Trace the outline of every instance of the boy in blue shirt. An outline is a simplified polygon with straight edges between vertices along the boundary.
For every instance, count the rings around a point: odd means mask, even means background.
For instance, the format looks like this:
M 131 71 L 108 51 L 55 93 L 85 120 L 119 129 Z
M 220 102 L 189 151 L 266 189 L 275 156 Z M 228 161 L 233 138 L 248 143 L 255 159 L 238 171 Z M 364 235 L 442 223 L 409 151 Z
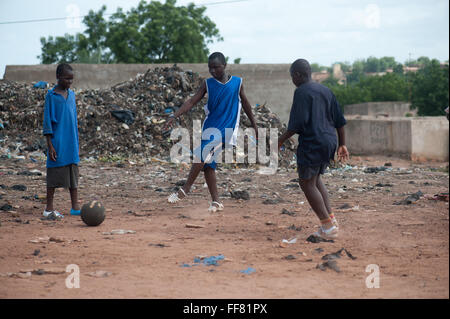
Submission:
M 70 88 L 74 78 L 72 67 L 66 63 L 57 65 L 56 76 L 58 81 L 56 86 L 48 92 L 45 98 L 43 129 L 43 135 L 46 137 L 48 149 L 47 156 L 47 204 L 43 214 L 46 217 L 51 217 L 59 219 L 65 217 L 59 212 L 54 210 L 53 203 L 55 188 L 63 187 L 69 189 L 70 193 L 72 208 L 70 212 L 71 215 L 80 215 L 80 209 L 78 201 L 78 180 L 79 146 L 77 116 L 75 94 Z
M 313 235 L 327 239 L 336 239 L 338 234 L 338 224 L 332 212 L 328 197 L 327 190 L 320 177 L 325 171 L 330 161 L 334 159 L 334 155 L 337 147 L 338 161 L 349 159 L 349 153 L 345 145 L 345 135 L 344 126 L 346 122 L 335 96 L 330 89 L 311 80 L 311 68 L 309 62 L 303 59 L 298 59 L 290 66 L 290 72 L 293 82 L 296 87 L 287 130 L 279 139 L 278 145 L 279 149 L 286 140 L 295 134 L 299 134 L 298 140 L 297 159 L 299 183 L 311 207 L 321 222 L 320 230 Z M 336 131 L 339 139 L 337 140 Z

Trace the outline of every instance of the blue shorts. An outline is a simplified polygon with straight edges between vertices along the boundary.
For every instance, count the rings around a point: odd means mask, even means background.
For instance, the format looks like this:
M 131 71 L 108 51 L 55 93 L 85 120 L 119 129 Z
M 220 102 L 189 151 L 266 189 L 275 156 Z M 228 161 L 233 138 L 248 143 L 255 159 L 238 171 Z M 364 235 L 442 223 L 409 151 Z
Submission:
M 206 140 L 201 140 L 201 146 L 194 150 L 194 161 L 199 158 L 201 162 L 205 164 L 203 170 L 207 167 L 209 167 L 215 170 L 217 166 L 216 162 L 219 155 L 220 156 L 223 149 L 223 143 L 214 141 Z

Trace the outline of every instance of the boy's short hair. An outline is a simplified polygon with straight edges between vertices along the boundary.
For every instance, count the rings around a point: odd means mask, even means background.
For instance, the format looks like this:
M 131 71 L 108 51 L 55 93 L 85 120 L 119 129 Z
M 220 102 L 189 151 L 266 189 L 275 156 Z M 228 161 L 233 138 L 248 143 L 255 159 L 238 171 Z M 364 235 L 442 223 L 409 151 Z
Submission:
M 311 67 L 308 61 L 304 59 L 297 59 L 297 60 L 293 62 L 290 68 L 291 73 L 295 71 L 296 72 L 300 73 L 300 75 L 301 75 L 308 78 L 311 77 Z
M 226 59 L 224 55 L 220 52 L 215 52 L 213 53 L 209 56 L 208 61 L 212 61 L 210 60 L 218 59 L 224 66 L 226 63 Z
M 58 78 L 66 71 L 73 71 L 72 67 L 68 64 L 66 63 L 62 63 L 58 65 L 56 71 L 56 77 Z

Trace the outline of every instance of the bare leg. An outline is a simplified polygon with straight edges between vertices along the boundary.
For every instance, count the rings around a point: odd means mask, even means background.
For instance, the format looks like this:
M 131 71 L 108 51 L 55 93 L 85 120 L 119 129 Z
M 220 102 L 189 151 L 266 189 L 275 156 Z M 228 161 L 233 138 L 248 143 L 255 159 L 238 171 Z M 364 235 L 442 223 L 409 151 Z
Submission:
M 322 180 L 319 175 L 317 178 L 316 185 L 318 189 L 322 196 L 325 206 L 327 210 L 328 215 L 331 215 L 332 213 L 327 190 Z
M 69 189 L 70 193 L 72 209 L 76 210 L 80 210 L 80 206 L 78 200 L 78 195 L 77 188 L 71 188 Z
M 182 188 L 186 194 L 189 192 L 194 182 L 195 181 L 204 165 L 204 163 L 193 163 L 193 164 L 189 173 L 187 180 L 185 184 Z M 181 192 L 179 192 L 180 199 L 184 197 L 184 194 Z
M 299 179 L 299 184 L 305 195 L 311 207 L 317 216 L 321 221 L 326 220 L 330 218 L 327 211 L 322 195 L 317 186 L 317 176 L 307 180 Z
M 212 168 L 208 166 L 207 168 L 206 166 L 204 173 L 205 175 L 205 179 L 208 186 L 209 191 L 211 195 L 212 201 L 214 201 L 218 202 L 219 200 L 216 178 L 215 170 Z
M 47 187 L 47 195 L 46 208 L 45 210 L 50 212 L 54 210 L 53 203 L 54 196 L 55 190 L 55 188 L 51 188 Z

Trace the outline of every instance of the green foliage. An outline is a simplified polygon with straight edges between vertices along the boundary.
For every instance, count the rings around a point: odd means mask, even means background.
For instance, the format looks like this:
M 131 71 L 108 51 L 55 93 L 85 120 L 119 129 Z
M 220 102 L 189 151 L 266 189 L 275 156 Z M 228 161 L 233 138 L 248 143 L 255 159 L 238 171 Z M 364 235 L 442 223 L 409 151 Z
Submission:
M 208 52 L 207 44 L 216 41 L 223 41 L 216 26 L 205 14 L 206 7 L 196 7 L 192 2 L 186 6 L 176 6 L 176 0 L 168 0 L 163 4 L 158 1 L 145 2 L 141 1 L 138 6 L 125 13 L 120 7 L 107 22 L 103 16 L 107 6 L 102 7 L 98 12 L 90 11 L 83 21 L 87 28 L 83 33 L 73 36 L 41 38 L 42 53 L 39 57 L 42 63 L 76 62 L 89 63 L 162 63 L 187 62 L 194 63 L 207 62 Z
M 358 103 L 382 101 L 408 101 L 408 84 L 403 75 L 399 75 L 395 73 L 389 73 L 383 76 L 362 76 L 359 81 L 346 86 L 337 84 L 329 86 L 335 94 L 337 99 L 341 105 L 357 104 Z
M 311 71 L 314 72 L 319 72 L 327 70 L 327 67 L 325 66 L 321 66 L 320 64 L 316 63 L 312 63 L 311 65 L 310 63 L 311 69 Z
M 364 63 L 364 72 L 372 73 L 379 72 L 384 72 L 389 68 L 394 68 L 397 64 L 394 57 L 383 57 L 379 59 L 375 57 L 369 57 Z
M 412 78 L 412 108 L 417 108 L 419 116 L 434 116 L 445 115 L 444 109 L 449 105 L 449 70 L 448 65 L 441 66 L 438 60 L 433 59 L 417 72 Z
M 338 81 L 338 79 L 334 78 L 331 74 L 331 76 L 324 80 L 321 84 L 322 84 L 328 87 L 333 87 L 339 84 Z
M 395 64 L 392 73 L 388 73 L 382 76 L 368 76 L 364 74 L 364 69 L 367 69 L 366 61 L 362 60 L 355 61 L 352 66 L 352 73 L 347 74 L 347 85 L 339 85 L 335 79 L 331 77 L 322 83 L 330 87 L 336 96 L 339 102 L 342 106 L 353 104 L 368 102 L 397 101 L 404 101 L 411 102 L 413 108 L 418 108 L 418 116 L 437 116 L 445 114 L 444 110 L 449 104 L 449 72 L 448 65 L 441 65 L 438 60 L 422 57 L 418 59 L 421 67 L 416 73 L 410 72 L 403 74 L 403 66 L 400 64 Z M 386 63 L 396 62 L 386 58 Z M 373 62 L 376 60 L 368 58 L 367 61 Z
M 234 59 L 234 64 L 240 64 L 241 60 L 241 58 L 238 58 Z
M 399 63 L 397 64 L 393 67 L 393 72 L 397 74 L 402 74 L 404 73 L 404 69 L 402 64 Z
M 410 67 L 419 67 L 421 68 L 426 66 L 430 64 L 431 62 L 431 61 L 428 57 L 422 56 L 415 60 L 409 61 L 404 64 Z

